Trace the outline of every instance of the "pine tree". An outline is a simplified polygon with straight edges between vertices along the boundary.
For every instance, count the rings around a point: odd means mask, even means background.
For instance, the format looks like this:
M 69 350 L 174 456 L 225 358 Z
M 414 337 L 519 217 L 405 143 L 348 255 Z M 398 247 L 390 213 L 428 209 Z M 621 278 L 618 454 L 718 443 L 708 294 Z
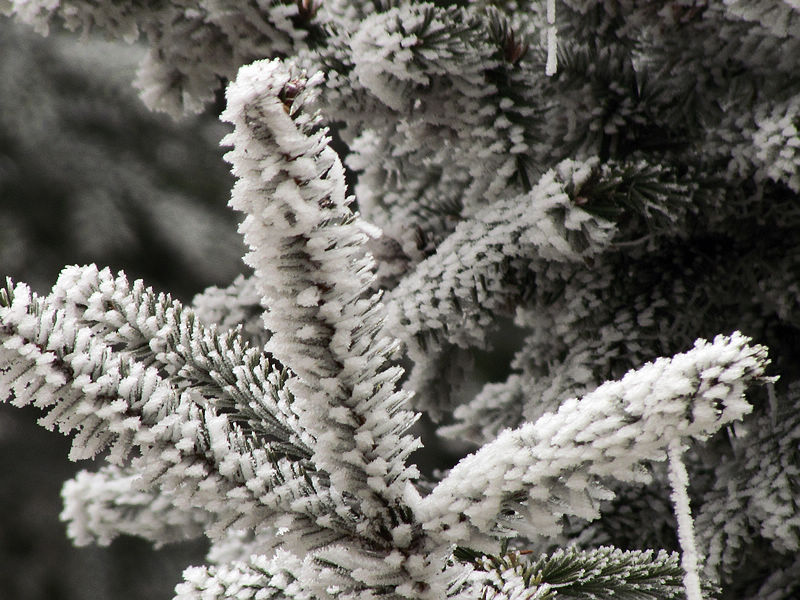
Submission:
M 226 84 L 227 160 L 236 179 L 229 205 L 241 214 L 249 271 L 226 289 L 212 288 L 187 305 L 106 268 L 67 266 L 47 296 L 10 281 L 0 293 L 0 399 L 44 409 L 41 425 L 73 436 L 71 459 L 104 456 L 109 465 L 69 481 L 63 491 L 69 533 L 79 545 L 133 533 L 159 544 L 206 534 L 212 543 L 207 565 L 188 568 L 176 590 L 178 600 L 227 598 L 370 599 L 740 598 L 788 600 L 799 592 L 798 316 L 800 148 L 800 7 L 793 0 L 563 1 L 486 3 L 312 2 L 97 3 L 4 1 L 1 8 L 45 33 L 54 23 L 149 45 L 136 83 L 149 107 L 176 115 L 200 110 Z M 500 330 L 511 322 L 520 341 L 502 377 L 487 381 L 477 374 Z M 420 472 L 415 457 L 442 449 L 449 439 L 476 445 L 454 467 Z M 420 442 L 415 424 L 421 414 L 435 422 L 435 434 Z

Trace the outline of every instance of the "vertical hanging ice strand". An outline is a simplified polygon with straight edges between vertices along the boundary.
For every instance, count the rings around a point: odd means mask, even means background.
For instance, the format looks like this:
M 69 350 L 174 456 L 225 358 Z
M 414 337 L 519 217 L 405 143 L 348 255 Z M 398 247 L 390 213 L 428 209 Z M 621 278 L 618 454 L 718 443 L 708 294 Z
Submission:
M 555 23 L 555 12 L 556 14 L 555 0 L 547 0 L 547 21 L 548 25 L 547 36 L 547 58 L 545 71 L 547 76 L 551 76 L 555 74 L 557 69 L 557 29 Z

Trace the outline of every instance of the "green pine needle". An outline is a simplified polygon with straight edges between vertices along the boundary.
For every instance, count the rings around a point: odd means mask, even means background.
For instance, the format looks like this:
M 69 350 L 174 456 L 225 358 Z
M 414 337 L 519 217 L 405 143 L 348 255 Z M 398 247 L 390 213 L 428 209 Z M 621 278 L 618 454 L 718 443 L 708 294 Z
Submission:
M 625 551 L 612 547 L 603 547 L 591 550 L 561 549 L 532 561 L 524 552 L 513 552 L 496 556 L 489 556 L 469 548 L 459 547 L 454 552 L 455 559 L 473 564 L 477 569 L 488 572 L 487 585 L 500 591 L 507 580 L 519 578 L 533 594 L 540 588 L 546 594 L 541 597 L 562 600 L 678 600 L 684 597 L 683 574 L 678 554 L 674 553 L 646 551 Z

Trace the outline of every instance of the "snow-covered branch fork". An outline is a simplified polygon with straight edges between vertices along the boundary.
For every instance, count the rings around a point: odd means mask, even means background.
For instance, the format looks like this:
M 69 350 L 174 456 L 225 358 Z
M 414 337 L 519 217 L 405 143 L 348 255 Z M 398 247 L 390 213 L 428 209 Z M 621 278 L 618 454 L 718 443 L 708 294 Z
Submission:
M 343 525 L 333 516 L 352 509 L 344 495 L 326 493 L 320 484 L 298 486 L 293 495 L 288 489 L 254 498 L 251 490 L 264 489 L 264 465 L 271 464 L 273 477 L 293 477 L 310 459 L 298 442 L 294 467 L 279 469 L 281 462 L 271 463 L 264 456 L 279 451 L 258 435 L 275 418 L 288 426 L 288 415 L 259 396 L 249 404 L 254 410 L 260 400 L 260 414 L 238 411 L 239 427 L 231 419 L 229 399 L 237 393 L 234 386 L 203 396 L 192 394 L 191 380 L 161 380 L 154 366 L 138 367 L 131 357 L 133 350 L 142 354 L 166 340 L 188 337 L 202 358 L 203 331 L 181 334 L 181 324 L 167 314 L 161 324 L 147 309 L 148 300 L 115 294 L 114 303 L 97 301 L 122 282 L 90 267 L 82 271 L 84 281 L 76 280 L 77 269 L 64 272 L 69 283 L 103 280 L 85 302 L 83 315 L 62 299 L 63 281 L 49 298 L 35 298 L 22 284 L 2 293 L 2 351 L 3 395 L 18 405 L 32 403 L 51 410 L 42 425 L 79 432 L 74 442 L 74 457 L 90 456 L 113 441 L 112 459 L 120 463 L 132 445 L 140 446 L 142 455 L 133 462 L 153 475 L 147 483 L 179 497 L 184 512 L 197 514 L 196 522 L 185 518 L 187 529 L 205 521 L 214 536 L 222 532 L 203 513 L 251 527 L 265 527 L 273 517 L 262 508 L 270 495 L 285 500 L 273 507 L 316 519 L 318 528 L 327 528 L 343 543 Z M 425 499 L 406 494 L 409 522 L 392 530 L 398 549 L 385 553 L 387 565 L 413 550 L 421 566 L 442 555 L 451 544 L 492 549 L 494 540 L 518 530 L 531 538 L 558 533 L 561 514 L 596 519 L 598 502 L 612 494 L 600 484 L 603 480 L 642 481 L 647 461 L 663 459 L 673 439 L 703 439 L 751 410 L 743 395 L 749 383 L 762 379 L 767 361 L 765 348 L 747 345 L 747 339 L 736 334 L 709 342 L 699 341 L 690 352 L 650 363 L 580 399 L 566 402 L 559 411 L 503 435 L 463 461 Z M 329 544 L 316 549 L 298 576 L 325 557 L 349 572 L 350 586 L 370 587 L 343 547 Z M 120 321 L 124 314 L 152 336 L 147 344 L 123 343 L 135 337 Z M 174 366 L 178 363 L 167 342 L 160 352 L 143 361 Z M 117 348 L 103 342 L 102 323 L 117 322 Z M 364 546 L 363 532 L 350 529 L 349 543 Z M 90 486 L 85 502 L 91 503 L 93 494 L 109 494 L 109 489 Z M 322 574 L 314 571 L 305 582 L 308 586 Z M 305 468 L 305 479 L 322 468 Z M 393 585 L 402 589 L 398 568 Z M 312 439 L 310 432 L 300 431 L 298 438 Z M 75 525 L 92 528 L 92 522 Z M 122 514 L 119 527 L 126 530 Z M 417 539 L 409 546 L 413 530 Z

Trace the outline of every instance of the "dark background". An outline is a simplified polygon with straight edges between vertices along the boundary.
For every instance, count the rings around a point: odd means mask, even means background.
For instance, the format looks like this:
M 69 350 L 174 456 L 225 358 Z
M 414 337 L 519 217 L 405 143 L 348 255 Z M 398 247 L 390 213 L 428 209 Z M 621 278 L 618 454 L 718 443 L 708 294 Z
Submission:
M 78 41 L 78 36 L 56 35 L 41 37 L 0 17 L 0 282 L 7 276 L 29 283 L 37 292 L 46 293 L 64 265 L 95 263 L 127 272 L 130 280 L 138 278 L 185 301 L 209 285 L 227 285 L 241 270 L 242 249 L 233 214 L 226 206 L 232 181 L 218 144 L 225 130 L 214 111 L 177 123 L 165 116 L 152 114 L 142 105 L 130 83 L 142 50 L 97 40 Z M 0 600 L 84 600 L 169 599 L 185 565 L 202 563 L 206 547 L 204 540 L 156 550 L 140 539 L 122 537 L 106 548 L 74 548 L 66 536 L 66 525 L 59 520 L 61 485 L 80 469 L 94 466 L 68 462 L 69 439 L 36 426 L 37 410 L 0 405 Z

